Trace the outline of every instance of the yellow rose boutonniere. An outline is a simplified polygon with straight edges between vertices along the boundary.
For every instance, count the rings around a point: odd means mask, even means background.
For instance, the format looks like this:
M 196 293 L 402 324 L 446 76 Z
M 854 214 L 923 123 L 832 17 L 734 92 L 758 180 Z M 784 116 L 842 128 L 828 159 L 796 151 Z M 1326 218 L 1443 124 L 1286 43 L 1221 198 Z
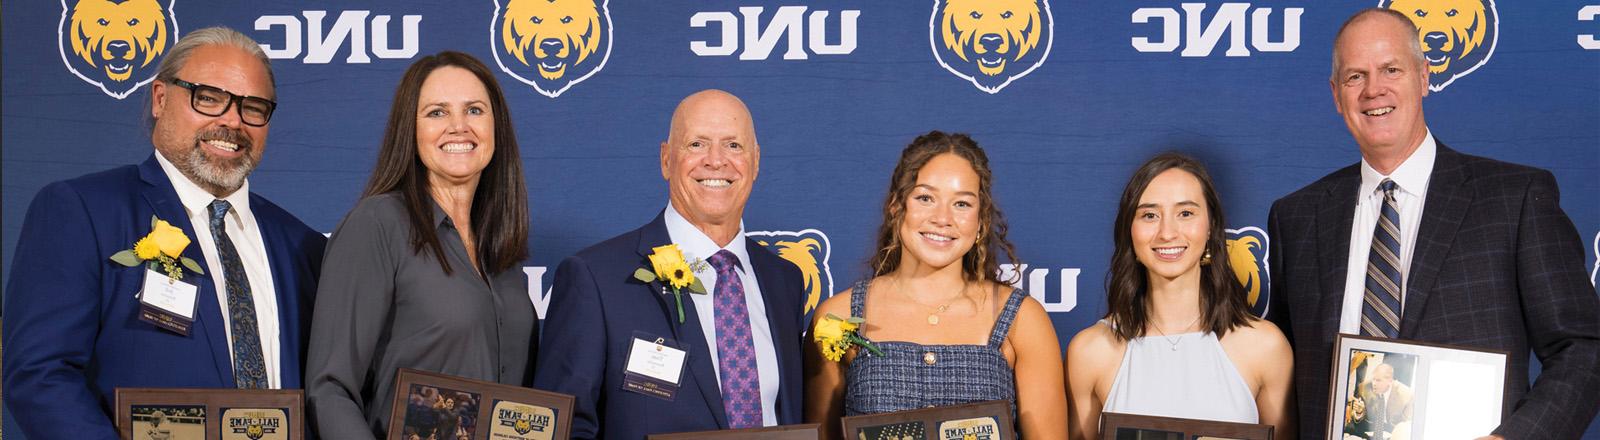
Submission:
M 133 249 L 124 250 L 111 255 L 110 260 L 128 267 L 136 267 L 143 264 L 154 270 L 159 266 L 173 281 L 181 280 L 184 267 L 198 274 L 205 274 L 194 260 L 181 256 L 182 252 L 191 242 L 181 229 L 152 215 L 152 229 L 150 233 L 135 242 Z
M 840 318 L 830 313 L 818 321 L 813 331 L 813 339 L 819 346 L 824 357 L 832 362 L 839 362 L 851 345 L 862 346 L 875 355 L 881 356 L 884 354 L 876 346 L 859 335 L 859 327 L 864 323 L 864 319 L 859 317 Z
M 685 321 L 685 315 L 681 293 L 686 289 L 695 294 L 706 294 L 705 288 L 694 275 L 695 267 L 705 263 L 698 260 L 692 263 L 686 261 L 682 253 L 674 243 L 653 248 L 652 253 L 648 258 L 651 265 L 651 269 L 639 268 L 634 272 L 634 278 L 642 282 L 649 283 L 659 280 L 663 285 L 672 289 L 677 307 L 679 325 Z

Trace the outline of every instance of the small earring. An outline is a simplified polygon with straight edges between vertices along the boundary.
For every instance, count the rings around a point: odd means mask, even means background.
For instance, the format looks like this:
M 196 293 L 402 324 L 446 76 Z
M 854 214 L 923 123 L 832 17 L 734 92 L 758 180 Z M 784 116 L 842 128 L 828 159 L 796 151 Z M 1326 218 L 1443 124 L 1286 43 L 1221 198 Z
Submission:
M 1212 256 L 1211 251 L 1207 249 L 1200 260 L 1199 264 L 1203 266 L 1211 264 L 1212 260 Z

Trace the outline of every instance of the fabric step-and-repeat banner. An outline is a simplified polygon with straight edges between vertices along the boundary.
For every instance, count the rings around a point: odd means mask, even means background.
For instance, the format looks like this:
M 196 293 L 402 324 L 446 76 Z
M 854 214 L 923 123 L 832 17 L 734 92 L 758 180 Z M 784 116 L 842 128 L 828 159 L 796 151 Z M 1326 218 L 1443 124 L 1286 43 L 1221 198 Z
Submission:
M 1481 0 L 1132 0 L 1105 2 L 1029 0 L 766 1 L 608 0 L 547 2 L 534 0 L 275 2 L 170 0 L 7 1 L 3 8 L 3 276 L 8 281 L 14 249 L 28 202 L 47 183 L 138 161 L 150 156 L 147 86 L 160 59 L 183 32 L 212 25 L 234 26 L 262 43 L 273 60 L 280 97 L 263 163 L 251 177 L 253 188 L 321 231 L 330 231 L 355 202 L 375 159 L 394 87 L 413 58 L 449 49 L 473 53 L 498 73 L 516 122 L 532 207 L 531 257 L 524 267 L 538 313 L 547 307 L 552 267 L 568 254 L 647 222 L 666 205 L 656 156 L 676 101 L 698 89 L 722 88 L 742 97 L 753 111 L 763 155 L 762 172 L 744 219 L 753 236 L 805 271 L 813 304 L 863 277 L 890 172 L 903 145 L 930 129 L 969 133 L 990 153 L 997 202 L 1004 209 L 1023 261 L 1020 285 L 1049 310 L 1063 344 L 1104 313 L 1103 289 L 1117 198 L 1134 167 L 1160 150 L 1180 150 L 1205 160 L 1217 180 L 1230 225 L 1229 253 L 1260 314 L 1269 295 L 1265 218 L 1274 199 L 1359 159 L 1358 152 L 1334 106 L 1328 83 L 1332 38 L 1342 20 L 1358 9 L 1377 6 L 1427 12 L 1422 31 L 1445 39 L 1427 53 L 1434 72 L 1425 104 L 1434 135 L 1454 149 L 1551 170 L 1563 191 L 1562 205 L 1582 235 L 1591 272 L 1600 241 L 1600 0 L 1507 1 Z M 551 41 L 567 50 L 540 50 Z

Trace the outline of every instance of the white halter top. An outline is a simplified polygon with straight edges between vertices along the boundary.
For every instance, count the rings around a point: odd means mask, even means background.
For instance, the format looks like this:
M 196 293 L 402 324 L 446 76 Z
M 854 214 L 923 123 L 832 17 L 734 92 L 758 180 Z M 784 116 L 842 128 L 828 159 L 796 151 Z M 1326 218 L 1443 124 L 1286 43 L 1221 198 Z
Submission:
M 1259 413 L 1251 390 L 1225 352 L 1214 333 L 1196 332 L 1163 337 L 1159 335 L 1142 337 L 1128 341 L 1126 351 L 1103 408 L 1103 412 L 1109 412 L 1258 424 Z

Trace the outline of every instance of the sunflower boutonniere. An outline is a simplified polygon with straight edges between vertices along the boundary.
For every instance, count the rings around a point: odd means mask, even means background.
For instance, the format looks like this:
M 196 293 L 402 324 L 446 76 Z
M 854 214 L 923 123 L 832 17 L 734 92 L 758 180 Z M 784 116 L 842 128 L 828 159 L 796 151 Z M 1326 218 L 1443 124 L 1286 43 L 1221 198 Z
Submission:
M 143 264 L 155 271 L 158 267 L 174 281 L 182 280 L 184 267 L 198 274 L 205 274 L 199 265 L 192 259 L 181 256 L 182 251 L 192 242 L 182 230 L 155 216 L 151 216 L 152 229 L 150 233 L 135 242 L 133 249 L 119 251 L 111 256 L 110 260 L 128 267 L 136 267 Z
M 881 350 L 872 343 L 859 335 L 859 327 L 865 323 L 864 319 L 859 317 L 840 318 L 830 313 L 818 321 L 812 333 L 814 341 L 818 344 L 824 357 L 832 362 L 839 362 L 851 345 L 863 347 L 875 355 L 882 356 Z
M 698 266 L 706 264 L 702 261 L 687 262 L 675 243 L 653 248 L 652 254 L 648 256 L 652 268 L 637 268 L 632 277 L 642 282 L 648 283 L 660 280 L 663 285 L 672 289 L 677 308 L 679 325 L 685 321 L 685 314 L 682 299 L 682 290 L 686 289 L 695 294 L 706 294 L 706 290 L 694 273 Z

